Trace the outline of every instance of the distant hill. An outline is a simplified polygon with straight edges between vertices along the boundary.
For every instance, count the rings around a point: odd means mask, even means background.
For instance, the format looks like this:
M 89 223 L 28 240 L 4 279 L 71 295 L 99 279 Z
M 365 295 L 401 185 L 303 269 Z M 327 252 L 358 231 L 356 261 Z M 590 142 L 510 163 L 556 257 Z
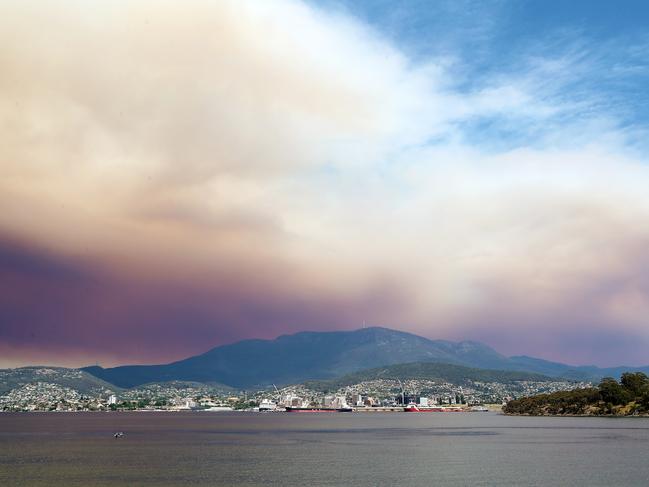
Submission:
M 88 367 L 83 370 L 123 387 L 132 387 L 144 383 L 177 380 L 205 382 L 218 382 L 234 387 L 251 387 L 275 384 L 282 385 L 302 382 L 309 379 L 327 379 L 370 368 L 407 362 L 439 362 L 478 367 L 501 368 L 508 363 L 508 359 L 485 345 L 475 342 L 454 342 L 428 339 L 408 333 L 377 327 L 346 332 L 303 332 L 292 335 L 285 335 L 273 340 L 247 340 L 215 348 L 203 354 L 166 365 L 138 366 L 125 366 L 106 369 L 98 367 Z
M 111 390 L 116 393 L 120 388 L 82 370 L 59 367 L 32 366 L 10 369 L 0 369 L 0 395 L 4 395 L 12 390 L 28 384 L 45 383 L 54 384 L 76 390 L 82 394 L 91 394 L 102 393 L 107 390 Z
M 373 327 L 350 331 L 328 332 L 305 332 L 281 336 L 273 340 L 247 340 L 215 348 L 203 354 L 168 364 L 156 365 L 122 366 L 113 368 L 89 367 L 82 370 L 122 387 L 131 387 L 152 382 L 174 381 L 216 382 L 237 388 L 251 388 L 273 384 L 283 385 L 303 382 L 309 380 L 330 379 L 363 370 L 390 365 L 418 362 L 431 362 L 494 370 L 530 372 L 573 380 L 597 381 L 606 376 L 619 377 L 621 373 L 634 370 L 649 371 L 649 367 L 643 368 L 622 367 L 611 369 L 602 369 L 592 366 L 578 367 L 522 356 L 508 358 L 482 343 L 470 341 L 455 342 L 442 340 L 432 340 L 412 334 L 380 327 Z
M 211 382 L 209 383 L 190 381 L 170 381 L 166 382 L 156 382 L 144 384 L 136 386 L 137 391 L 152 391 L 164 389 L 189 390 L 200 390 L 209 391 L 209 393 L 228 394 L 239 392 L 235 389 L 220 383 Z
M 443 340 L 432 340 L 409 333 L 377 327 L 349 331 L 327 332 L 305 332 L 281 336 L 273 340 L 246 340 L 215 348 L 205 353 L 165 365 L 135 365 L 110 368 L 87 367 L 82 370 L 121 387 L 131 387 L 152 382 L 176 381 L 215 382 L 238 388 L 251 388 L 259 386 L 295 384 L 309 380 L 330 379 L 362 370 L 389 365 L 417 362 L 435 362 L 484 369 L 530 372 L 573 380 L 597 381 L 606 376 L 619 377 L 624 371 L 649 371 L 649 367 L 622 367 L 603 369 L 592 366 L 577 367 L 524 356 L 506 357 L 484 344 L 470 341 L 454 342 Z
M 457 365 L 434 363 L 418 362 L 386 366 L 353 373 L 334 379 L 319 381 L 309 381 L 304 384 L 311 389 L 327 392 L 363 382 L 380 379 L 397 379 L 401 380 L 424 379 L 451 383 L 455 385 L 468 385 L 470 381 L 477 382 L 487 382 L 510 383 L 521 381 L 549 382 L 556 379 L 544 375 L 526 372 L 508 371 L 471 368 Z
M 509 368 L 519 370 L 528 370 L 537 372 L 554 377 L 560 377 L 577 381 L 586 381 L 597 382 L 605 377 L 610 377 L 619 378 L 624 372 L 634 372 L 638 371 L 649 374 L 649 366 L 635 367 L 623 366 L 608 368 L 601 368 L 592 365 L 580 366 L 574 366 L 526 356 L 514 356 L 509 358 L 510 364 Z

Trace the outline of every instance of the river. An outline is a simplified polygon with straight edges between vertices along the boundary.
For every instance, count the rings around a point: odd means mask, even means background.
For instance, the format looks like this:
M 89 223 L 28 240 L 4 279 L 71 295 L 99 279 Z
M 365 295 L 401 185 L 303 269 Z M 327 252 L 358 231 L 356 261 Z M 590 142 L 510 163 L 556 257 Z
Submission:
M 117 412 L 109 413 L 0 413 L 0 486 L 113 486 L 117 485 L 334 486 L 464 486 L 568 486 L 649 485 L 649 418 L 592 418 L 510 417 L 495 413 L 336 413 L 304 414 L 225 412 Z M 117 430 L 126 433 L 122 439 L 112 437 Z

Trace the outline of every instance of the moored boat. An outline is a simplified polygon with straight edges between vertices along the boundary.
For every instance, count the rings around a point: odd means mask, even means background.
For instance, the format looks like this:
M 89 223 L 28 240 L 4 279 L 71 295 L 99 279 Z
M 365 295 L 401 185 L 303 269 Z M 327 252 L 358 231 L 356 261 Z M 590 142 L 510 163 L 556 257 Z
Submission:
M 352 408 L 345 408 L 347 407 L 339 408 L 315 407 L 298 407 L 286 406 L 285 408 L 286 412 L 301 413 L 308 413 L 331 412 L 352 412 Z
M 434 406 L 426 406 L 418 405 L 414 403 L 410 403 L 404 407 L 404 412 L 414 412 L 418 413 L 431 412 L 463 412 L 464 410 L 458 407 Z
M 261 412 L 277 411 L 277 404 L 268 399 L 263 399 L 260 403 L 258 409 Z
M 487 407 L 480 405 L 476 405 L 478 406 L 472 406 L 470 409 L 470 411 L 475 412 L 489 412 L 489 410 Z

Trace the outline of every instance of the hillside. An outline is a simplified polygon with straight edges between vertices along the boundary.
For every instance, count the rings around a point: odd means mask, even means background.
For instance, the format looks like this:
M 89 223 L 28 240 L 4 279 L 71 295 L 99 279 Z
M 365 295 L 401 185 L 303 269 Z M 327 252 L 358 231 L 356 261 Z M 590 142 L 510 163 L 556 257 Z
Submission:
M 605 377 L 614 377 L 619 378 L 624 372 L 640 371 L 649 375 L 649 366 L 640 367 L 622 366 L 606 368 L 601 368 L 592 365 L 578 366 L 569 365 L 526 356 L 514 356 L 509 359 L 510 363 L 510 367 L 519 370 L 528 370 L 554 377 L 561 377 L 572 380 L 597 382 Z
M 475 368 L 529 372 L 573 380 L 596 381 L 605 376 L 619 377 L 621 373 L 635 369 L 628 367 L 602 369 L 592 366 L 577 367 L 524 356 L 507 358 L 484 344 L 471 341 L 454 342 L 442 340 L 432 340 L 412 334 L 380 327 L 374 327 L 350 331 L 328 332 L 305 332 L 281 336 L 273 340 L 247 340 L 214 348 L 206 353 L 168 364 L 156 365 L 121 366 L 112 368 L 88 367 L 83 370 L 118 386 L 127 388 L 153 382 L 166 382 L 174 380 L 224 384 L 236 388 L 250 388 L 298 383 L 308 380 L 330 379 L 363 370 L 404 363 L 425 362 L 443 363 Z M 649 372 L 649 367 L 638 369 Z
M 370 368 L 407 362 L 439 362 L 478 367 L 492 367 L 507 364 L 508 359 L 483 344 L 472 342 L 452 342 L 440 340 L 431 340 L 408 333 L 376 327 L 347 332 L 306 332 L 282 336 L 274 340 L 247 340 L 215 348 L 203 354 L 166 365 L 140 366 L 127 366 L 105 369 L 98 367 L 89 367 L 84 370 L 110 382 L 126 387 L 132 387 L 144 383 L 177 380 L 204 382 L 218 382 L 234 387 L 252 387 L 265 385 L 298 383 L 311 379 L 327 379 Z
M 601 381 L 598 387 L 568 391 L 557 392 L 550 394 L 542 394 L 510 401 L 503 409 L 506 414 L 543 416 L 550 415 L 614 415 L 618 416 L 637 415 L 649 415 L 649 377 L 640 371 L 636 373 L 623 373 L 620 382 L 610 378 L 606 378 Z
M 82 394 L 94 394 L 101 393 L 107 390 L 118 391 L 118 387 L 82 370 L 59 367 L 32 366 L 10 369 L 0 369 L 0 396 L 13 390 L 29 384 L 45 383 L 52 384 L 75 390 Z
M 466 385 L 470 382 L 496 382 L 505 384 L 522 381 L 548 382 L 554 380 L 547 376 L 533 373 L 472 368 L 450 364 L 432 363 L 425 363 L 417 362 L 381 367 L 349 374 L 339 378 L 321 381 L 309 381 L 304 384 L 312 390 L 331 391 L 363 382 L 381 379 L 397 379 L 401 380 L 424 379 L 451 383 L 455 385 Z
M 162 391 L 174 390 L 177 391 L 200 391 L 206 395 L 213 394 L 221 395 L 238 393 L 238 390 L 225 385 L 213 382 L 209 383 L 186 381 L 171 381 L 167 382 L 158 382 L 143 384 L 131 389 L 125 390 L 125 395 L 140 395 Z

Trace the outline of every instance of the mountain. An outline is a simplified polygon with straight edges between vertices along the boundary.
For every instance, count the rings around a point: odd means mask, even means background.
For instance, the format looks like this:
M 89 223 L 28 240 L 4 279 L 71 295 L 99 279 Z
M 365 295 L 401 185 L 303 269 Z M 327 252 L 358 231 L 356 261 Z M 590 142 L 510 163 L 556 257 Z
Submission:
M 6 394 L 12 390 L 30 384 L 44 383 L 53 384 L 75 390 L 82 394 L 92 394 L 103 393 L 106 391 L 117 391 L 119 388 L 85 371 L 60 367 L 31 366 L 9 369 L 0 369 L 0 395 Z
M 649 366 L 634 367 L 626 366 L 622 366 L 607 368 L 600 368 L 594 365 L 576 366 L 569 365 L 526 356 L 514 356 L 510 358 L 511 367 L 520 370 L 527 370 L 534 371 L 554 377 L 560 377 L 572 380 L 597 382 L 605 377 L 619 378 L 625 372 L 632 372 L 639 371 L 649 374 Z
M 382 379 L 389 379 L 410 380 L 421 379 L 452 383 L 456 385 L 468 385 L 470 381 L 476 382 L 495 382 L 506 384 L 521 381 L 550 382 L 556 379 L 540 374 L 527 372 L 509 371 L 471 368 L 463 366 L 437 363 L 419 362 L 393 365 L 355 372 L 336 379 L 306 382 L 305 385 L 311 389 L 327 392 L 337 390 L 344 387 L 367 381 Z
M 105 380 L 124 387 L 132 387 L 143 383 L 176 380 L 186 380 L 204 382 L 218 382 L 235 387 L 250 387 L 274 384 L 281 385 L 301 382 L 311 379 L 327 379 L 370 368 L 407 362 L 439 362 L 478 367 L 498 368 L 509 360 L 485 345 L 474 342 L 454 342 L 428 339 L 412 334 L 379 327 L 372 327 L 351 331 L 327 332 L 304 332 L 281 336 L 273 340 L 247 340 L 215 348 L 203 354 L 165 365 L 140 366 L 125 366 L 105 369 L 94 366 L 83 369 Z
M 646 369 L 629 368 L 601 369 L 591 366 L 577 367 L 526 357 L 507 357 L 481 343 L 469 341 L 456 342 L 429 339 L 408 333 L 379 327 L 372 327 L 351 331 L 323 332 L 304 332 L 281 336 L 273 340 L 246 340 L 212 349 L 203 354 L 168 364 L 156 365 L 121 366 L 112 368 L 88 367 L 83 370 L 111 383 L 127 388 L 147 383 L 173 381 L 217 382 L 236 388 L 250 388 L 272 384 L 283 385 L 303 382 L 307 380 L 330 379 L 366 369 L 413 362 L 435 362 L 478 368 L 539 373 L 554 377 L 566 377 L 575 380 L 595 380 L 608 375 L 618 376 L 625 371 Z

